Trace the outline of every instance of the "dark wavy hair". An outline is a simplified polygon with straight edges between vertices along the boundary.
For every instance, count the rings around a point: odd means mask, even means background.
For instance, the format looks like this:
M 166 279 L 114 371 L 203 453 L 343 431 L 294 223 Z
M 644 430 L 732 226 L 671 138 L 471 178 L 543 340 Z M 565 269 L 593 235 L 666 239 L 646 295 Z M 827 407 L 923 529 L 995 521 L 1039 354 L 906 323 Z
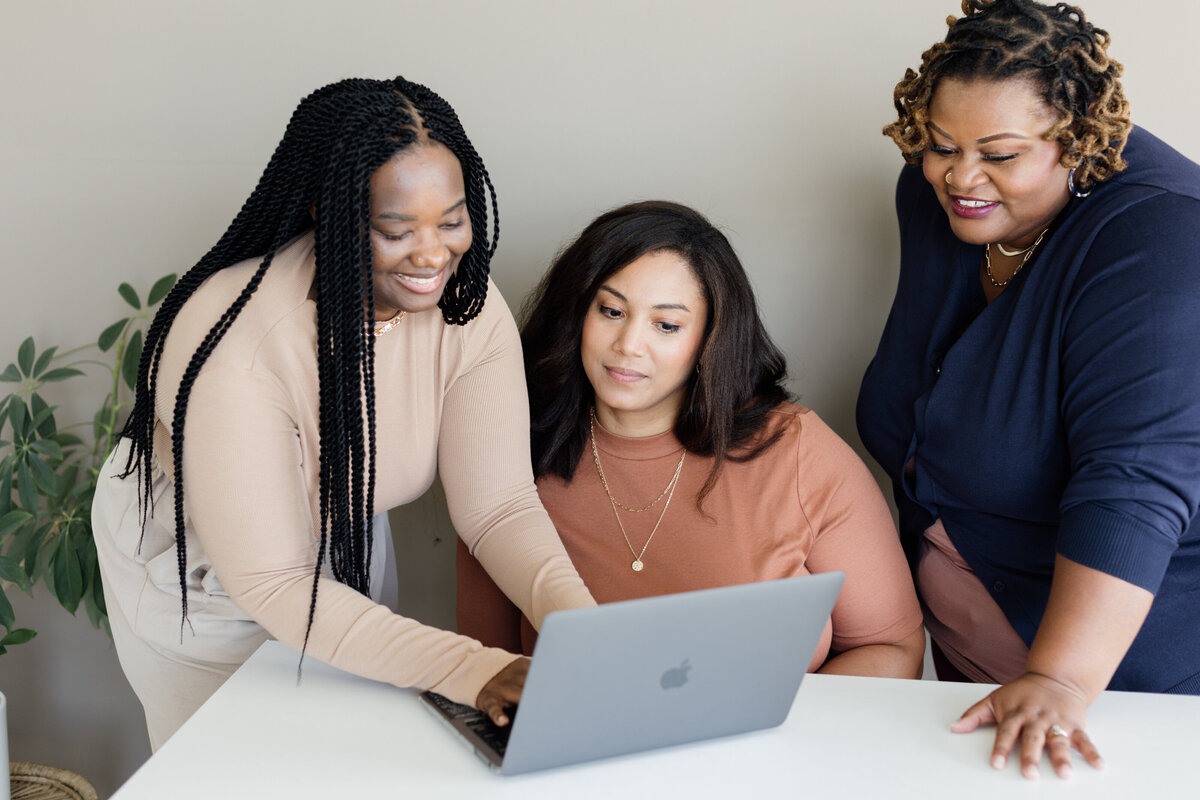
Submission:
M 1082 192 L 1127 167 L 1121 155 L 1133 124 L 1121 84 L 1122 65 L 1108 56 L 1109 34 L 1089 23 L 1080 9 L 1062 2 L 1051 7 L 1029 0 L 962 0 L 963 18 L 949 17 L 947 37 L 924 52 L 919 73 L 909 68 L 893 94 L 898 119 L 882 130 L 896 142 L 908 163 L 919 164 L 930 142 L 928 131 L 930 101 L 939 81 L 945 78 L 999 80 L 1016 78 L 1029 80 L 1058 118 L 1044 137 L 1063 146 L 1061 166 L 1075 169 L 1074 183 Z
M 257 185 L 219 241 L 182 277 L 163 302 L 148 331 L 139 367 L 134 407 L 122 433 L 132 444 L 122 478 L 137 472 L 143 521 L 152 511 L 150 494 L 157 379 L 166 337 L 181 308 L 207 277 L 245 259 L 260 258 L 260 265 L 232 305 L 216 321 L 191 358 L 182 377 L 171 420 L 175 523 L 183 619 L 187 620 L 184 523 L 184 426 L 190 392 L 203 366 L 255 292 L 278 250 L 303 232 L 314 230 L 317 359 L 319 382 L 319 474 L 320 542 L 305 640 L 313 624 L 319 577 L 327 551 L 334 578 L 363 593 L 368 593 L 375 483 L 375 425 L 374 340 L 368 324 L 374 317 L 371 245 L 363 231 L 369 230 L 371 174 L 400 151 L 433 140 L 452 150 L 462 168 L 473 240 L 438 302 L 447 324 L 463 325 L 480 313 L 486 296 L 489 265 L 499 236 L 495 192 L 487 172 L 451 106 L 429 88 L 398 77 L 392 80 L 347 79 L 320 88 L 301 100 Z M 492 228 L 487 228 L 490 199 Z
M 714 484 L 724 460 L 748 461 L 776 442 L 780 434 L 762 437 L 769 411 L 790 397 L 784 386 L 786 361 L 763 327 L 748 276 L 726 237 L 703 216 L 686 206 L 664 201 L 645 201 L 613 209 L 594 220 L 556 259 L 523 308 L 522 342 L 530 402 L 532 459 L 535 476 L 553 474 L 570 481 L 587 444 L 589 417 L 595 394 L 580 361 L 583 321 L 600 287 L 607 278 L 647 253 L 671 250 L 689 264 L 703 291 L 709 309 L 699 360 L 703 367 L 690 378 L 674 433 L 688 451 L 716 459 L 697 500 L 698 507 Z

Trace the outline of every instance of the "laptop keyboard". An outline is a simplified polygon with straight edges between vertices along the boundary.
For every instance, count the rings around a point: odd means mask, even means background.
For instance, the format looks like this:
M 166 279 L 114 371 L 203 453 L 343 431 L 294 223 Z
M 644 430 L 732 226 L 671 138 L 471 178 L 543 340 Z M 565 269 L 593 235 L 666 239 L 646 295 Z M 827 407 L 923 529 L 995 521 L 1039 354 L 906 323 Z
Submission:
M 510 712 L 510 724 L 503 727 L 497 726 L 486 713 L 468 705 L 456 703 L 435 692 L 425 692 L 426 695 L 448 719 L 461 721 L 502 757 L 505 753 L 512 726 L 511 720 L 515 717 L 515 711 Z

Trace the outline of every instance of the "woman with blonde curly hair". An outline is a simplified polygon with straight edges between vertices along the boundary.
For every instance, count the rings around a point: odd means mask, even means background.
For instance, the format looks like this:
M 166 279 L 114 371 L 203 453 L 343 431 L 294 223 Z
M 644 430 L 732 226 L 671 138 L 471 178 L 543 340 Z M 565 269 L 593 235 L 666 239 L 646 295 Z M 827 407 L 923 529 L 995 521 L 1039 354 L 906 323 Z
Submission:
M 1200 337 L 1200 167 L 1131 122 L 1117 63 L 1107 55 L 1109 37 L 1074 7 L 1017 0 L 968 0 L 943 41 L 934 45 L 895 88 L 896 121 L 885 128 L 907 160 L 895 194 L 902 244 L 897 296 L 859 397 L 858 422 L 863 442 L 893 479 L 903 541 L 912 565 L 941 678 L 1004 684 L 963 714 L 954 731 L 997 724 L 992 763 L 999 769 L 1018 745 L 1023 775 L 1034 778 L 1044 749 L 1058 775 L 1069 776 L 1072 747 L 1096 767 L 1103 763 L 1086 733 L 1086 709 L 1104 688 L 1200 694 L 1200 524 L 1200 363 L 1194 352 Z

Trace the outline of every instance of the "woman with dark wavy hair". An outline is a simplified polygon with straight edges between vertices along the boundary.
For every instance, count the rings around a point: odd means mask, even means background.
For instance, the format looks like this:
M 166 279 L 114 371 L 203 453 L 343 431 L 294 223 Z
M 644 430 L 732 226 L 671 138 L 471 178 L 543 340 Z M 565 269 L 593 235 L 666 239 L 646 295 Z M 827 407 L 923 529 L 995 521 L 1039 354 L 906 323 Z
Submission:
M 523 686 L 526 660 L 394 614 L 378 603 L 389 533 L 372 518 L 421 495 L 440 473 L 455 528 L 509 596 L 538 622 L 550 610 L 592 604 L 539 503 L 528 464 L 527 409 L 516 326 L 487 273 L 498 235 L 495 194 L 486 170 L 450 105 L 423 85 L 396 80 L 346 80 L 321 88 L 301 101 L 256 188 L 221 239 L 174 287 L 150 326 L 140 366 L 135 405 L 119 445 L 101 473 L 92 514 L 113 638 L 124 670 L 144 706 L 152 745 L 156 749 L 266 638 L 276 638 L 348 671 L 401 686 L 433 689 L 457 702 L 476 704 L 503 725 Z
M 832 673 L 920 677 L 924 642 L 919 610 L 885 500 L 860 458 L 813 412 L 787 400 L 784 359 L 763 328 L 747 275 L 725 236 L 696 211 L 670 202 L 642 202 L 615 209 L 596 219 L 555 261 L 526 307 L 522 339 L 530 398 L 533 462 L 540 496 L 581 576 L 598 601 L 605 602 L 835 570 L 846 573 L 845 585 L 809 669 Z M 534 629 L 503 596 L 464 547 L 459 547 L 458 629 L 493 645 L 531 652 Z
M 941 678 L 1005 684 L 966 712 L 953 728 L 964 733 L 989 722 L 997 725 L 992 764 L 1000 769 L 1019 744 L 1022 774 L 1035 778 L 1044 748 L 1058 775 L 1069 776 L 1072 747 L 1097 767 L 1101 760 L 1086 732 L 1086 709 L 1104 688 L 1200 694 L 1200 525 L 1200 362 L 1194 352 L 1200 337 L 1200 167 L 1142 129 L 1133 127 L 1106 32 L 1091 25 L 1078 7 L 1014 0 L 968 0 L 944 39 L 924 53 L 919 71 L 909 70 L 894 92 L 898 119 L 885 128 L 907 160 L 895 194 L 901 237 L 900 277 L 894 305 L 861 389 L 857 418 L 863 442 L 893 479 L 903 542 L 912 563 Z

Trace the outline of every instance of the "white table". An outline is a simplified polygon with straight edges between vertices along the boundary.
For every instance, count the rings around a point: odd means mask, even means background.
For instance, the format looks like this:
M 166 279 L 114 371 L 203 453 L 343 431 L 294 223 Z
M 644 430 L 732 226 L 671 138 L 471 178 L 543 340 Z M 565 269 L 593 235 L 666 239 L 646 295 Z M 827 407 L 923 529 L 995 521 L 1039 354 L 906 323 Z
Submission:
M 306 657 L 301 685 L 296 683 L 297 653 L 278 642 L 268 642 L 114 796 L 115 800 L 212 798 L 456 798 L 648 798 L 773 797 L 985 798 L 1046 797 L 1101 798 L 1200 798 L 1200 697 L 1105 692 L 1089 712 L 1089 732 L 1110 765 L 1098 772 L 1076 758 L 1075 778 L 1066 782 L 1054 776 L 1045 760 L 1039 782 L 1020 777 L 1015 757 L 1001 773 L 987 766 L 994 729 L 959 736 L 948 731 L 949 724 L 989 688 L 978 685 L 814 675 L 806 677 L 787 721 L 776 729 L 516 777 L 495 775 L 419 702 L 415 692 L 361 679 Z

